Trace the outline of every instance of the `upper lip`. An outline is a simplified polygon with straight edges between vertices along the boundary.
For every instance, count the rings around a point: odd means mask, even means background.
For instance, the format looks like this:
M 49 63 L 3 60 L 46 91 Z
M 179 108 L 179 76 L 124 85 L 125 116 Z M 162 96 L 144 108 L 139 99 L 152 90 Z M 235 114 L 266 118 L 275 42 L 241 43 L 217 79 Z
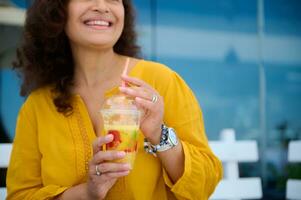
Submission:
M 104 17 L 90 17 L 85 19 L 84 18 L 83 23 L 86 23 L 90 21 L 104 21 L 109 23 L 110 26 L 113 22 L 113 21 Z

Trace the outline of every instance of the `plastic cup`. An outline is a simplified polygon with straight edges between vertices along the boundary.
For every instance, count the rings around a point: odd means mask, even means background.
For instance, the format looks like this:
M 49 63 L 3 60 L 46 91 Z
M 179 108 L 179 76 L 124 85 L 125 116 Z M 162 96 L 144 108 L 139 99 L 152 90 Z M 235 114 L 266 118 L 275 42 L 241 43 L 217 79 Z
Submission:
M 138 137 L 140 118 L 140 112 L 134 103 L 133 99 L 125 95 L 119 94 L 111 97 L 106 100 L 102 109 L 101 108 L 101 112 L 104 124 L 104 130 L 105 134 L 113 134 L 113 142 L 106 144 L 106 150 L 111 150 L 124 151 L 126 154 L 125 158 L 116 161 L 118 162 L 129 163 L 133 168 L 137 150 Z

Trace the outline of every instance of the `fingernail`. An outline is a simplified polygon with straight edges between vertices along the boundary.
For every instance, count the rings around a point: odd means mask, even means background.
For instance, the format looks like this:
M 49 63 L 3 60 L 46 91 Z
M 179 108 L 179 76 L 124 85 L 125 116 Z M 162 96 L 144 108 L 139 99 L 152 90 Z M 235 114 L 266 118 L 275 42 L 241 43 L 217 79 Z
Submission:
M 125 165 L 124 163 L 124 167 L 127 169 L 130 169 L 131 171 L 132 168 L 130 164 L 126 163 Z
M 109 134 L 105 136 L 105 140 L 108 142 L 112 140 L 113 139 L 113 135 L 111 134 Z
M 123 157 L 127 154 L 123 151 L 121 151 L 117 153 L 117 156 L 119 157 Z
M 120 92 L 121 91 L 125 91 L 127 89 L 124 87 L 119 87 Z

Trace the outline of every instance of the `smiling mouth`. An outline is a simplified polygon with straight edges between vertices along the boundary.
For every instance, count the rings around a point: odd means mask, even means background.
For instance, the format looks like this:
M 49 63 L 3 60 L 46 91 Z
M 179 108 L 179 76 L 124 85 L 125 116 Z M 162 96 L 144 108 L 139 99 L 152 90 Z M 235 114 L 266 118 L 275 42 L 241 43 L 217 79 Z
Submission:
M 112 23 L 108 21 L 100 20 L 87 20 L 83 22 L 85 23 L 84 24 L 91 27 L 107 28 L 112 26 Z

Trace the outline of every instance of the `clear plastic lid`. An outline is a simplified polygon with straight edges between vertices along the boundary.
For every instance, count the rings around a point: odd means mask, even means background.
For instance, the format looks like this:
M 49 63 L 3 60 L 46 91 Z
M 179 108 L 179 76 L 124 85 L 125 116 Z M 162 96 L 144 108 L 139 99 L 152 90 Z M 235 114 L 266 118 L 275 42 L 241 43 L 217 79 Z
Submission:
M 123 94 L 118 94 L 106 99 L 106 100 L 101 111 L 104 122 L 104 127 L 115 125 L 139 125 L 140 117 L 141 113 L 135 104 L 135 103 L 134 99 L 130 97 Z
M 107 99 L 106 100 L 102 108 L 102 110 L 106 110 L 110 109 L 117 110 L 134 110 L 139 111 L 139 110 L 135 104 L 135 102 L 133 98 L 123 94 L 116 94 L 118 95 L 114 95 Z

